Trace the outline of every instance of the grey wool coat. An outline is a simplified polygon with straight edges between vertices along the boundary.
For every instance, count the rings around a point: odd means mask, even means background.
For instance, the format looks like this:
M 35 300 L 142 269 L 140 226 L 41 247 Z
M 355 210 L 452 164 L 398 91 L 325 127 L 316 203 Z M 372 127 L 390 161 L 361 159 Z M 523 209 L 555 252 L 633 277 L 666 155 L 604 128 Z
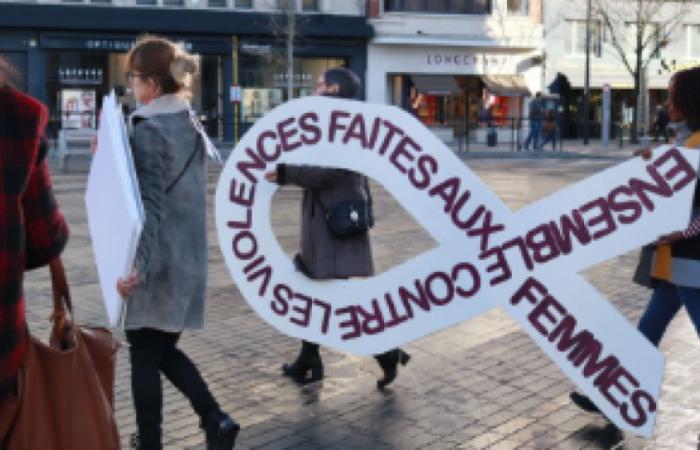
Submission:
M 301 248 L 299 256 L 301 264 L 297 261 L 298 268 L 312 279 L 334 279 L 374 275 L 374 270 L 369 233 L 343 238 L 338 238 L 331 234 L 325 221 L 324 210 L 330 210 L 337 202 L 363 198 L 367 199 L 366 178 L 360 174 L 347 170 L 304 165 L 278 164 L 277 169 L 278 184 L 291 184 L 304 188 L 301 212 Z
M 137 249 L 135 265 L 139 271 L 140 283 L 130 298 L 126 300 L 127 308 L 125 329 L 151 328 L 169 332 L 180 332 L 187 328 L 203 328 L 204 322 L 208 252 L 206 226 L 206 187 L 205 150 L 199 135 L 190 121 L 187 102 L 176 95 L 165 95 L 154 100 L 134 113 L 131 118 L 132 127 L 131 146 L 145 214 L 144 226 Z

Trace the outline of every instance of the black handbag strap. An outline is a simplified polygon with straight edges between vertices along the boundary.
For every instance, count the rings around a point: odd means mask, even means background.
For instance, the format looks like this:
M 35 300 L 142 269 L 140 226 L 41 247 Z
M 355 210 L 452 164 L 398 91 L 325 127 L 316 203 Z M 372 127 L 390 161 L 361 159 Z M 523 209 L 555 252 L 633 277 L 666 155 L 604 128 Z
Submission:
M 373 204 L 373 200 L 369 185 L 368 177 L 364 176 L 365 185 L 365 189 L 367 196 L 368 207 L 369 215 L 370 227 L 373 227 L 374 225 Z
M 177 177 L 175 178 L 165 190 L 166 194 L 170 192 L 172 189 L 182 177 L 185 173 L 190 165 L 201 146 L 202 138 L 199 136 L 197 136 L 197 143 L 194 150 L 188 159 L 184 167 Z

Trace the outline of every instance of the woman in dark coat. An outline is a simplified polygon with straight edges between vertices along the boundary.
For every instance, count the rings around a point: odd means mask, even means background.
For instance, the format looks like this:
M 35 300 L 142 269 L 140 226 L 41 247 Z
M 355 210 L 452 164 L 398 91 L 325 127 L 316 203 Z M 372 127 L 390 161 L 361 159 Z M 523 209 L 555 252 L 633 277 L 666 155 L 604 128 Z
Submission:
M 349 170 L 302 165 L 278 164 L 275 171 L 266 174 L 267 180 L 281 185 L 292 184 L 304 188 L 302 203 L 301 251 L 295 258 L 296 267 L 310 278 L 320 280 L 372 276 L 374 272 L 370 242 L 368 233 L 341 238 L 332 235 L 321 211 L 327 210 L 339 202 L 354 199 L 371 199 L 367 178 Z M 283 373 L 300 382 L 311 382 L 323 378 L 323 367 L 318 344 L 303 341 L 301 351 L 293 363 L 283 365 Z M 346 68 L 334 68 L 326 71 L 317 81 L 315 94 L 351 99 L 357 96 L 361 84 L 356 75 Z M 399 348 L 375 356 L 385 375 L 376 384 L 381 389 L 396 379 L 398 363 L 406 364 L 411 357 Z

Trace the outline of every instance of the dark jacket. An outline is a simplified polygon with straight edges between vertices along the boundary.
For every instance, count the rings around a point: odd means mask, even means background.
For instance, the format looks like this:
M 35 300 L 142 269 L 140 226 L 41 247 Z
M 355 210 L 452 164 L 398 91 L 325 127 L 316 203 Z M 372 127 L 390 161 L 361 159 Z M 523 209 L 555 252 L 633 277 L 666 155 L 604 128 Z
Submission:
M 24 270 L 46 265 L 58 256 L 64 248 L 68 235 L 67 225 L 57 206 L 52 190 L 48 167 L 45 159 L 46 147 L 41 145 L 48 115 L 45 106 L 33 98 L 9 88 L 0 86 L 0 199 L 0 300 L 0 398 L 4 397 L 13 386 L 27 347 L 27 334 L 22 286 Z
M 314 166 L 279 164 L 277 168 L 278 184 L 291 184 L 304 188 L 302 201 L 301 234 L 300 269 L 312 279 L 333 279 L 374 275 L 374 269 L 370 242 L 368 233 L 344 238 L 338 238 L 332 235 L 326 223 L 323 210 L 329 210 L 338 202 L 357 199 L 367 198 L 367 181 L 365 177 L 352 171 Z

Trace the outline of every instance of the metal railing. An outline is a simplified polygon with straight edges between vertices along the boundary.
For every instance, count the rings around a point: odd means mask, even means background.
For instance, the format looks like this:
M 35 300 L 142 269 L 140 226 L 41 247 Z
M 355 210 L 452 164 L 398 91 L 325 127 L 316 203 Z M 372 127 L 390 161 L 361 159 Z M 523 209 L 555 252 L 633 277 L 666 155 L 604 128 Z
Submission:
M 506 117 L 491 121 L 471 121 L 463 119 L 457 119 L 452 124 L 457 142 L 457 149 L 461 152 L 468 152 L 476 148 L 495 147 L 502 149 L 507 146 L 512 151 L 525 150 L 524 145 L 530 133 L 530 119 L 523 117 Z M 540 129 L 537 138 L 532 138 L 527 147 L 533 150 L 546 150 L 542 144 L 546 136 L 542 127 L 545 121 L 541 121 Z M 563 151 L 563 143 L 560 124 L 558 120 L 554 134 L 552 151 Z M 547 141 L 546 145 L 550 145 L 553 141 Z

